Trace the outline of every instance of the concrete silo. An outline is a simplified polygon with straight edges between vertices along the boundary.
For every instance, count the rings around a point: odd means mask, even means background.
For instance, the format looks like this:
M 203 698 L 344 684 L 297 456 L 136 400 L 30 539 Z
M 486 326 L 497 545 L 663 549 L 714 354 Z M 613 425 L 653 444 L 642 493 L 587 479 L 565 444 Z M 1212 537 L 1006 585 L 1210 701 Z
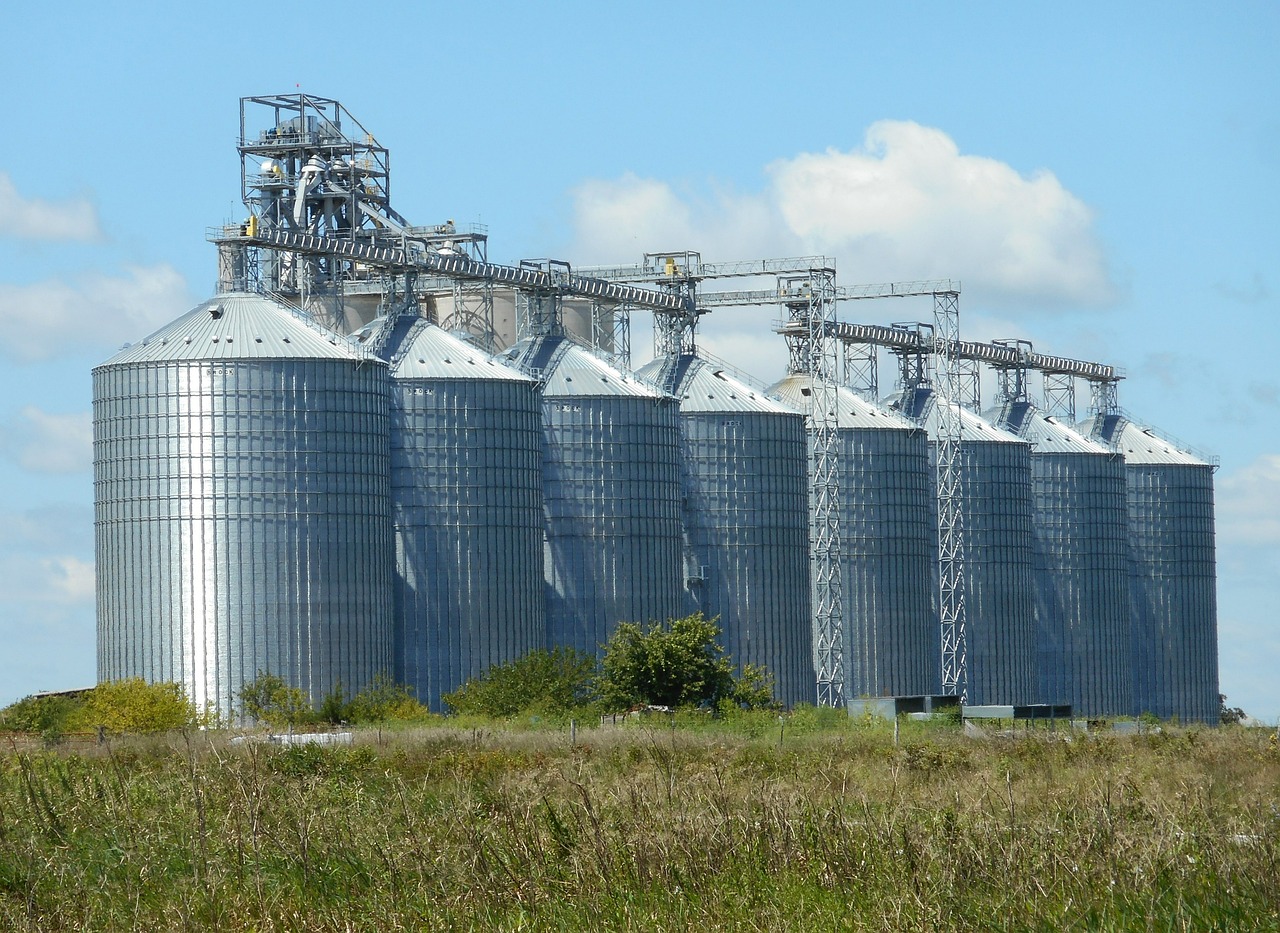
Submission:
M 1034 633 L 1033 515 L 1030 445 L 961 408 L 961 467 L 966 580 L 965 601 L 967 652 L 967 702 L 972 705 L 1018 705 L 1039 702 L 1036 679 Z M 926 426 L 936 445 L 939 418 L 937 397 L 929 386 L 921 386 L 896 396 L 890 404 L 913 421 Z
M 254 294 L 222 293 L 93 370 L 95 504 L 99 680 L 133 677 L 181 682 L 196 703 L 232 715 L 240 687 L 262 671 L 277 674 L 317 702 L 340 682 L 347 693 L 359 690 L 377 673 L 391 669 L 391 544 L 388 489 L 388 384 L 386 366 L 336 336 L 320 332 L 282 306 Z
M 689 586 L 695 607 L 709 617 L 719 617 L 725 650 L 736 663 L 763 665 L 775 676 L 775 698 L 788 705 L 815 700 L 808 547 L 807 442 L 803 414 L 768 398 L 707 361 L 691 355 L 654 360 L 637 373 L 643 378 L 673 387 L 680 404 L 680 422 L 683 441 L 682 471 L 688 544 Z
M 1214 528 L 1213 465 L 1118 414 L 1101 414 L 1088 426 L 1092 436 L 1124 457 L 1128 497 L 1130 581 L 1134 671 L 1134 712 L 1217 724 L 1219 711 L 1215 533 Z
M 665 620 L 685 614 L 689 607 L 685 589 L 679 468 L 680 438 L 675 400 L 624 374 L 562 336 L 545 336 L 523 341 L 503 356 L 542 383 L 543 473 L 547 644 L 596 653 L 621 621 Z
M 396 679 L 414 688 L 420 700 L 439 711 L 442 696 L 493 665 L 508 662 L 544 645 L 543 550 L 543 508 L 541 482 L 541 400 L 536 382 L 421 318 L 403 318 L 395 324 L 384 354 L 392 361 L 391 492 L 396 574 L 394 588 Z
M 842 579 L 845 694 L 848 698 L 937 694 L 939 687 L 940 638 L 934 602 L 936 553 L 936 528 L 933 509 L 934 489 L 926 432 L 908 421 L 865 400 L 846 388 L 837 390 L 837 451 Z M 787 403 L 802 410 L 809 408 L 810 375 L 793 374 L 769 389 Z
M 1013 401 L 989 413 L 988 419 L 1031 444 L 1035 578 L 1035 643 L 1040 701 L 1055 704 L 1070 704 L 1076 714 L 1094 717 L 1128 714 L 1132 707 L 1133 671 L 1129 610 L 1128 518 L 1123 458 L 1024 401 Z

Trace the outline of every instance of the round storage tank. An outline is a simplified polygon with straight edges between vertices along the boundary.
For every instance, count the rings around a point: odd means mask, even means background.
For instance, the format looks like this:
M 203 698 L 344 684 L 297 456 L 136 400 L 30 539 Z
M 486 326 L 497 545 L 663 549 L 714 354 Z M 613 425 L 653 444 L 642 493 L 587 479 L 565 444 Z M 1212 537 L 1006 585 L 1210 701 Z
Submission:
M 928 457 L 928 438 L 923 429 L 841 387 L 837 391 L 838 469 L 842 597 L 844 612 L 844 672 L 846 697 L 915 696 L 938 693 L 940 676 L 940 636 L 933 596 L 936 559 L 936 532 L 933 514 L 934 484 Z M 803 411 L 810 407 L 811 376 L 795 373 L 769 389 L 787 403 Z
M 961 470 L 965 556 L 965 591 L 967 702 L 972 705 L 1019 705 L 1038 702 L 1035 665 L 1032 493 L 1030 445 L 961 408 Z M 925 425 L 935 442 L 940 421 L 935 394 L 930 387 L 921 387 L 899 395 L 892 404 L 917 423 Z M 930 445 L 936 455 L 936 442 Z
M 396 575 L 394 589 L 396 679 L 414 688 L 420 700 L 438 711 L 442 696 L 495 665 L 514 660 L 544 645 L 543 552 L 543 511 L 541 481 L 541 401 L 535 381 L 493 360 L 473 346 L 418 318 L 398 321 L 386 348 L 392 373 L 391 486 Z
M 987 415 L 994 423 L 1030 443 L 1034 507 L 1033 518 L 1036 595 L 1036 645 L 1039 697 L 1042 702 L 1071 705 L 1075 714 L 1090 717 L 1128 715 L 1132 707 L 1132 651 L 1129 618 L 1126 484 L 1123 458 L 1024 401 L 1006 404 Z
M 670 360 L 657 359 L 638 372 L 638 376 L 673 387 L 680 404 L 680 423 L 683 441 L 682 473 L 685 497 L 685 525 L 688 537 L 687 576 L 694 605 L 708 617 L 719 617 L 725 650 L 735 663 L 762 665 L 775 676 L 775 698 L 787 705 L 815 701 L 808 549 L 807 442 L 803 414 L 770 399 L 705 360 L 689 355 Z
M 1135 714 L 1151 713 L 1159 717 L 1216 724 L 1219 720 L 1216 564 L 1212 465 L 1119 415 L 1098 415 L 1090 428 L 1092 436 L 1124 456 L 1127 485 Z
M 101 682 L 130 677 L 182 683 L 195 703 L 234 716 L 241 686 L 264 671 L 278 675 L 317 703 L 340 683 L 348 696 L 391 667 L 391 544 L 388 489 L 388 384 L 386 367 L 336 336 L 320 332 L 283 307 L 258 295 L 229 293 L 207 302 L 93 370 L 95 516 L 97 563 L 98 673 Z
M 676 402 L 615 369 L 563 337 L 539 337 L 516 346 L 505 356 L 543 383 L 543 494 L 546 524 L 545 557 L 547 644 L 597 653 L 621 621 L 665 620 L 684 614 L 688 607 L 684 586 L 679 467 L 680 441 Z

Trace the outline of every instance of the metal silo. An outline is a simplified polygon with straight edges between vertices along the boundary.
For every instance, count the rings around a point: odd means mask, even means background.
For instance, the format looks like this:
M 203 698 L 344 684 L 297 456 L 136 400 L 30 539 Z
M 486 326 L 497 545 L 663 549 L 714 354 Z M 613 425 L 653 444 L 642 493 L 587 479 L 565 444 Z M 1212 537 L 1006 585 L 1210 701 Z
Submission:
M 1119 415 L 1097 415 L 1091 426 L 1092 436 L 1124 456 L 1128 496 L 1129 546 L 1134 672 L 1134 712 L 1184 720 L 1218 723 L 1219 701 L 1213 465 Z
M 965 601 L 967 648 L 967 701 L 970 705 L 1039 703 L 1035 668 L 1032 491 L 1030 445 L 961 408 L 961 475 L 966 578 Z M 933 389 L 923 386 L 898 395 L 892 405 L 928 430 L 935 439 L 939 418 Z
M 939 692 L 940 638 L 933 596 L 937 546 L 933 508 L 934 488 L 926 432 L 908 421 L 865 400 L 846 388 L 837 390 L 838 470 L 844 636 L 845 693 L 847 697 L 916 696 Z M 809 406 L 811 376 L 795 373 L 769 389 L 787 403 L 803 410 Z
M 541 482 L 541 401 L 535 381 L 493 360 L 473 346 L 418 317 L 398 320 L 385 349 L 392 372 L 391 489 L 396 574 L 394 588 L 394 646 L 396 679 L 414 688 L 420 700 L 438 711 L 442 696 L 495 664 L 508 662 L 544 645 L 543 552 L 543 512 Z
M 1128 714 L 1132 707 L 1132 651 L 1129 618 L 1126 484 L 1123 458 L 1024 401 L 1013 401 L 987 414 L 990 420 L 1031 444 L 1035 578 L 1036 653 L 1040 701 L 1056 704 L 1071 704 L 1075 713 L 1093 717 Z
M 93 370 L 99 680 L 133 677 L 181 682 L 196 703 L 232 716 L 240 687 L 262 671 L 277 674 L 317 702 L 340 682 L 348 695 L 391 666 L 391 544 L 388 490 L 388 387 L 386 366 L 259 295 L 227 293 L 202 305 Z
M 654 361 L 637 372 L 640 377 L 671 387 L 680 402 L 680 422 L 683 441 L 682 473 L 684 489 L 690 590 L 696 607 L 709 617 L 719 617 L 725 650 L 736 663 L 763 665 L 775 676 L 775 698 L 788 705 L 815 701 L 808 548 L 807 442 L 803 414 L 766 397 L 702 358 L 687 355 Z
M 543 383 L 543 496 L 546 522 L 545 557 L 547 644 L 596 653 L 621 621 L 666 620 L 686 612 L 679 469 L 680 439 L 675 401 L 613 368 L 563 337 L 546 335 L 517 344 L 504 356 Z

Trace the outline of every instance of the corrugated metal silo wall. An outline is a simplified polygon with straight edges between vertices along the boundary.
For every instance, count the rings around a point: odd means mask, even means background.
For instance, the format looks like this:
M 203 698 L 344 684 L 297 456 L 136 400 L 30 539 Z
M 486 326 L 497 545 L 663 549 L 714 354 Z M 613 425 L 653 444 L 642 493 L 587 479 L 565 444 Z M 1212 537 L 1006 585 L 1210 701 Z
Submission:
M 277 673 L 318 703 L 340 680 L 348 695 L 391 666 L 391 545 L 388 486 L 388 392 L 385 368 L 365 361 L 289 360 L 139 363 L 100 367 L 94 371 L 95 517 L 98 566 L 98 664 L 100 681 L 134 677 L 182 682 L 195 702 L 229 716 L 238 709 L 237 691 L 261 671 Z
M 1035 502 L 1036 646 L 1040 701 L 1058 704 L 1070 703 L 1075 713 L 1088 716 L 1126 715 L 1133 701 L 1133 663 L 1129 620 L 1127 539 L 1128 521 L 1123 460 L 1118 455 L 1068 452 L 1032 452 L 1031 461 Z
M 750 663 L 766 667 L 775 677 L 775 698 L 788 705 L 815 701 L 808 547 L 807 442 L 803 415 L 744 411 L 682 413 L 687 524 L 691 549 L 704 578 L 690 586 L 698 608 L 709 617 L 719 616 L 726 653 L 738 664 Z
M 396 380 L 392 413 L 392 494 L 397 573 L 395 583 L 395 668 L 397 680 L 413 687 L 421 701 L 440 711 L 440 697 L 493 665 L 508 662 L 544 645 L 545 629 L 543 582 L 543 510 L 541 480 L 541 401 L 534 383 L 469 379 Z
M 1219 702 L 1215 544 L 1214 535 L 1213 472 L 1209 465 L 1132 463 L 1126 465 L 1129 507 L 1135 676 L 1134 693 L 1137 711 L 1185 721 L 1218 722 Z
M 961 478 L 964 494 L 965 563 L 966 575 L 967 698 L 970 705 L 1038 703 L 1035 663 L 1032 489 L 1029 445 L 1022 443 L 990 442 L 966 439 L 963 443 Z
M 841 537 L 845 623 L 845 690 L 847 697 L 936 694 L 940 688 L 940 640 L 934 596 L 937 549 L 933 476 L 925 430 L 841 429 L 840 434 L 840 461 Z
M 675 400 L 623 395 L 615 396 L 546 396 L 543 405 L 543 484 L 546 519 L 547 645 L 566 646 L 596 654 L 621 621 L 644 622 L 678 617 L 690 608 L 684 585 L 679 465 L 680 443 Z

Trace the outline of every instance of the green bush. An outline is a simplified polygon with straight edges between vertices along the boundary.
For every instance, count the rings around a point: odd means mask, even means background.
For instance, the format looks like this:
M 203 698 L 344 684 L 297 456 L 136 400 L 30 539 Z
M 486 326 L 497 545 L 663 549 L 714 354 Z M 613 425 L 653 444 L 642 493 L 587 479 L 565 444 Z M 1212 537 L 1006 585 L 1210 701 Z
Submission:
M 457 690 L 444 695 L 442 699 L 456 713 L 504 718 L 528 711 L 552 715 L 567 713 L 591 705 L 596 699 L 594 682 L 597 666 L 595 657 L 572 648 L 561 647 L 552 650 L 538 649 L 516 660 L 492 667 L 482 676 L 470 679 Z
M 255 721 L 276 728 L 290 728 L 301 723 L 314 720 L 315 714 L 305 693 L 300 689 L 290 685 L 277 675 L 261 671 L 254 680 L 243 685 L 238 693 L 243 714 Z
M 683 618 L 651 623 L 645 627 L 632 623 L 621 623 L 608 643 L 603 657 L 600 687 L 605 709 L 612 712 L 642 705 L 677 707 L 725 704 L 749 708 L 767 707 L 773 704 L 773 678 L 763 667 L 744 665 L 741 675 L 735 677 L 733 664 L 717 641 L 722 631 L 717 623 L 699 612 Z
M 372 723 L 392 721 L 418 721 L 429 717 L 430 713 L 414 696 L 410 687 L 396 682 L 384 673 L 380 673 L 349 702 L 345 719 L 353 723 Z
M 85 694 L 84 703 L 69 718 L 68 724 L 74 729 L 85 730 L 101 729 L 114 734 L 142 734 L 163 732 L 201 724 L 205 721 L 180 684 L 170 682 L 148 683 L 141 678 L 128 679 L 100 684 Z

